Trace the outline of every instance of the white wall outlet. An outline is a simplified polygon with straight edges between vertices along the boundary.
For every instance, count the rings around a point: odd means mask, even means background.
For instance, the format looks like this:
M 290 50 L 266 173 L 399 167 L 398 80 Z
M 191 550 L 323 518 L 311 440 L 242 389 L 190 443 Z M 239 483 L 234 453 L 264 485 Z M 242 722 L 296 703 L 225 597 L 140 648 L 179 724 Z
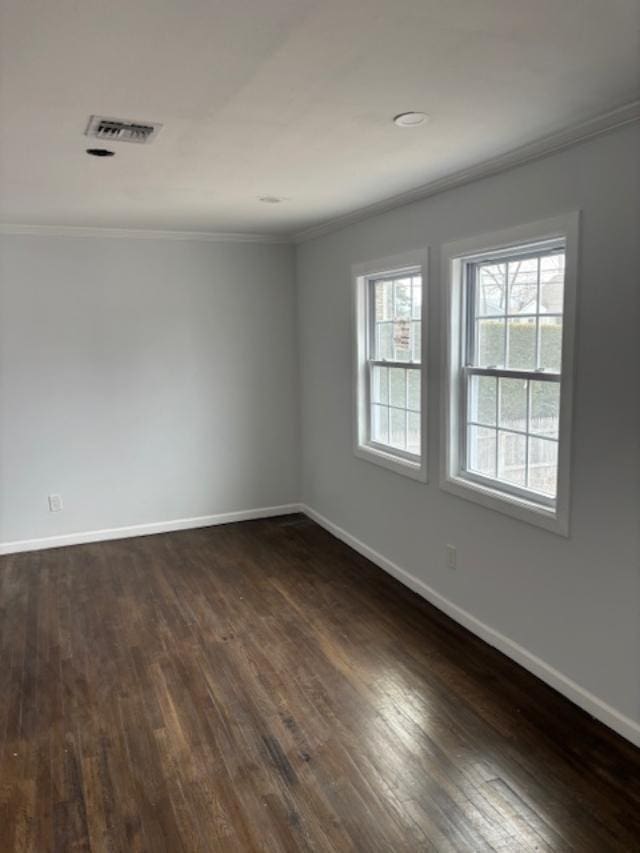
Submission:
M 50 512 L 59 512 L 63 510 L 63 503 L 62 496 L 57 494 L 53 494 L 48 496 L 48 503 Z
M 457 569 L 457 554 L 456 547 L 452 545 L 446 545 L 446 564 L 449 569 Z

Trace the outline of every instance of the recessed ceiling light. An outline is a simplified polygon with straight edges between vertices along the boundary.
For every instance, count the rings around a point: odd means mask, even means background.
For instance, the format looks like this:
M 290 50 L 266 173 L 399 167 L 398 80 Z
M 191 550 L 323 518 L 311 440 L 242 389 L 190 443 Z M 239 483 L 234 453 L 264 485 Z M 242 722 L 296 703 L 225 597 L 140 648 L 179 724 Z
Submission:
M 115 155 L 115 152 L 107 149 L 99 148 L 90 148 L 86 149 L 86 153 L 93 156 L 100 157 L 110 157 Z
M 286 199 L 272 195 L 259 196 L 259 201 L 268 204 L 277 204 L 282 202 Z
M 404 128 L 414 128 L 423 125 L 428 121 L 429 117 L 428 115 L 422 112 L 415 112 L 411 111 L 396 115 L 393 119 L 393 122 L 398 126 Z

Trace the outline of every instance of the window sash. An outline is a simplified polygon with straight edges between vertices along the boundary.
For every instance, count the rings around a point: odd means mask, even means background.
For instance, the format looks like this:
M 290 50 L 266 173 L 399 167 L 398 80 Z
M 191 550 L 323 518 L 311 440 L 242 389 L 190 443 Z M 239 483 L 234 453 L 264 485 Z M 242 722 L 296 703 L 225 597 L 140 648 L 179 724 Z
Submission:
M 422 286 L 422 270 L 412 267 L 400 270 L 388 275 L 377 275 L 368 277 L 366 283 L 367 332 L 366 337 L 366 357 L 368 361 L 375 361 L 376 341 L 376 328 L 377 324 L 375 310 L 375 289 L 378 284 L 393 283 L 399 279 L 420 277 Z M 410 316 L 404 320 L 412 327 L 414 323 L 420 323 L 420 338 L 422 343 L 424 331 L 422 326 L 423 314 L 422 309 L 419 320 L 413 317 L 413 299 L 412 299 Z M 385 360 L 386 366 L 417 364 L 413 359 L 413 353 L 411 353 L 411 359 L 397 362 L 393 359 Z M 392 324 L 398 320 L 391 319 L 379 321 L 380 324 L 385 323 Z
M 525 472 L 528 468 L 529 456 L 529 438 L 541 439 L 546 441 L 555 442 L 559 447 L 559 438 L 551 438 L 516 429 L 500 427 L 497 417 L 495 426 L 472 421 L 469 415 L 470 377 L 474 375 L 505 375 L 509 378 L 527 378 L 538 381 L 540 374 L 533 372 L 525 376 L 512 377 L 513 371 L 500 371 L 490 370 L 487 374 L 483 369 L 462 370 L 463 379 L 461 391 L 460 467 L 460 471 L 464 477 L 494 490 L 541 505 L 551 508 L 555 507 L 557 498 L 501 479 L 497 476 L 498 466 L 496 458 L 496 478 L 485 476 L 478 472 L 471 470 L 468 466 L 469 453 L 468 440 L 469 427 L 474 426 L 494 430 L 496 434 L 496 457 L 499 451 L 498 432 L 508 433 L 525 437 Z M 529 423 L 530 396 L 527 392 L 526 411 L 526 423 Z M 548 381 L 560 381 L 555 378 L 548 377 Z
M 401 407 L 393 405 L 389 402 L 385 403 L 377 403 L 373 401 L 373 367 L 392 367 L 402 369 L 406 372 L 410 370 L 419 371 L 421 376 L 421 363 L 416 363 L 379 361 L 370 359 L 367 363 L 367 380 L 366 384 L 367 400 L 367 444 L 380 451 L 393 456 L 397 456 L 412 462 L 420 462 L 423 453 L 415 453 L 391 444 L 385 444 L 372 439 L 373 407 L 377 405 L 405 413 L 405 435 L 408 435 L 409 426 L 408 421 L 409 414 L 418 415 L 422 419 L 422 410 L 423 400 L 420 401 L 420 410 L 411 409 L 407 406 Z M 422 421 L 421 423 L 421 442 L 422 440 Z M 405 388 L 407 381 L 405 376 Z
M 509 355 L 509 320 L 535 320 L 535 356 L 536 370 L 539 363 L 541 350 L 541 319 L 563 319 L 565 312 L 540 312 L 541 272 L 541 259 L 562 254 L 566 256 L 566 243 L 563 239 L 535 243 L 519 251 L 513 247 L 503 251 L 468 257 L 463 260 L 462 271 L 464 279 L 463 298 L 464 321 L 465 319 L 463 342 L 465 356 L 462 363 L 472 367 L 476 349 L 476 325 L 479 320 L 497 320 L 504 321 L 504 360 L 506 366 Z M 476 311 L 477 293 L 477 272 L 479 268 L 501 264 L 507 265 L 533 259 L 537 260 L 536 295 L 536 312 L 513 313 L 509 309 L 510 292 L 508 274 L 505 278 L 505 312 L 478 315 Z

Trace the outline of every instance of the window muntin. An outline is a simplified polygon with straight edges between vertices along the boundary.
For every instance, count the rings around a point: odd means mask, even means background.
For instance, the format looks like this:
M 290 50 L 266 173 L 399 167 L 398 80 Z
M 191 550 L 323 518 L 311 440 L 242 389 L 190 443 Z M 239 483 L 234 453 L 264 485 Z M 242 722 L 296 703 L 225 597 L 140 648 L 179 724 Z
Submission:
M 491 258 L 465 259 L 463 264 L 465 329 L 462 375 L 464 412 L 461 442 L 462 474 L 501 490 L 546 505 L 554 506 L 557 490 L 565 257 L 564 241 L 556 241 L 543 247 L 525 246 Z
M 420 269 L 407 269 L 390 275 L 370 276 L 366 283 L 370 323 L 368 334 L 367 359 L 369 398 L 368 426 L 367 435 L 369 443 L 395 455 L 417 460 L 421 457 L 422 439 L 421 358 L 422 344 L 422 277 Z

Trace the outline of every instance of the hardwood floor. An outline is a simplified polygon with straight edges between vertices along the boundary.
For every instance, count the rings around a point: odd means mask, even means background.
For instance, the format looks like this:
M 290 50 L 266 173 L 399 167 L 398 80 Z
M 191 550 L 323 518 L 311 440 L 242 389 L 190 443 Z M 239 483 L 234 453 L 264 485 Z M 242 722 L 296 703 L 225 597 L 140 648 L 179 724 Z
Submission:
M 458 626 L 307 519 L 296 516 L 0 558 L 0 851 L 148 851 L 152 853 L 191 851 L 386 851 L 640 851 L 640 753 L 540 682 Z

